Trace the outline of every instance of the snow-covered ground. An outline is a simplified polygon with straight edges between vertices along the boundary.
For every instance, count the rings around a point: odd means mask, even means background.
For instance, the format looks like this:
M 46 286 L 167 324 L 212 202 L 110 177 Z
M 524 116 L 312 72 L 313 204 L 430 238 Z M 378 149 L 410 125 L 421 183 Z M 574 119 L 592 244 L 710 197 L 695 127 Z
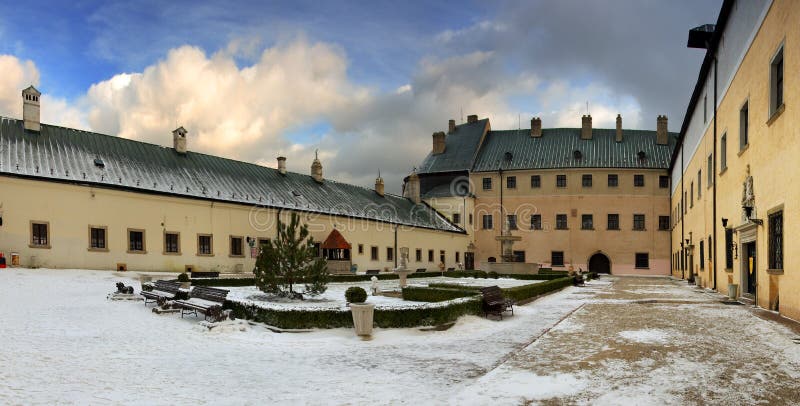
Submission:
M 105 300 L 117 280 L 140 287 L 131 275 L 97 271 L 3 269 L 0 274 L 0 404 L 202 404 L 215 405 L 268 404 L 356 405 L 397 404 L 427 405 L 606 404 L 800 404 L 800 355 L 796 333 L 786 326 L 762 318 L 748 306 L 727 306 L 719 303 L 720 297 L 666 279 L 618 278 L 606 277 L 583 288 L 570 287 L 515 309 L 515 316 L 497 322 L 473 316 L 463 317 L 450 330 L 376 329 L 372 340 L 359 340 L 350 329 L 315 330 L 309 333 L 273 333 L 262 326 L 234 320 L 209 331 L 198 318 L 154 314 L 140 302 Z
M 269 297 L 253 286 L 243 287 L 225 287 L 230 290 L 228 299 L 247 304 L 255 304 L 261 307 L 270 308 L 306 308 L 347 310 L 344 294 L 347 288 L 354 286 L 362 287 L 365 291 L 370 292 L 372 281 L 360 282 L 330 283 L 323 294 L 313 297 L 309 297 L 302 301 L 295 300 L 289 301 L 278 301 Z M 485 278 L 463 278 L 436 277 L 432 278 L 408 278 L 408 286 L 427 286 L 432 283 L 443 283 L 466 286 L 487 286 L 496 285 L 502 288 L 520 286 L 543 282 L 535 280 L 520 280 L 504 278 L 497 279 Z M 380 295 L 374 296 L 369 294 L 367 302 L 375 304 L 376 308 L 408 308 L 422 306 L 422 303 L 405 301 L 400 298 Z M 399 289 L 399 280 L 394 280 L 377 281 L 378 290 L 392 290 Z M 302 285 L 296 288 L 302 291 Z
M 105 300 L 118 280 L 134 286 L 138 292 L 140 283 L 123 275 L 103 271 L 0 269 L 0 404 L 211 404 L 215 405 L 262 404 L 443 404 L 458 390 L 470 384 L 504 359 L 508 354 L 517 351 L 584 301 L 568 289 L 514 310 L 516 315 L 499 322 L 472 316 L 464 317 L 448 331 L 421 331 L 417 329 L 376 329 L 372 340 L 362 341 L 349 329 L 320 330 L 309 333 L 273 333 L 262 327 L 244 324 L 208 331 L 197 318 L 173 314 L 157 315 L 140 302 Z

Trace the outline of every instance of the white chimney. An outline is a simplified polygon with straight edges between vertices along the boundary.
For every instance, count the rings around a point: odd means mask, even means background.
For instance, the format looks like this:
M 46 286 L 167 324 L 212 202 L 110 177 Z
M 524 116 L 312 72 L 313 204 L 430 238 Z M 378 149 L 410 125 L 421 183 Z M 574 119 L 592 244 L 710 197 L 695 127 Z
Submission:
M 40 132 L 40 98 L 41 94 L 37 89 L 32 86 L 30 86 L 22 91 L 23 105 L 23 113 L 24 129 L 29 131 Z
M 173 145 L 175 151 L 181 154 L 186 154 L 187 150 L 187 141 L 186 136 L 188 132 L 185 128 L 181 126 L 173 131 Z
M 286 175 L 287 170 L 286 169 L 286 157 L 280 156 L 277 159 L 278 166 L 278 170 L 281 175 Z
M 404 196 L 412 201 L 416 204 L 418 204 L 421 202 L 420 191 L 420 180 L 415 169 L 409 177 L 404 189 Z

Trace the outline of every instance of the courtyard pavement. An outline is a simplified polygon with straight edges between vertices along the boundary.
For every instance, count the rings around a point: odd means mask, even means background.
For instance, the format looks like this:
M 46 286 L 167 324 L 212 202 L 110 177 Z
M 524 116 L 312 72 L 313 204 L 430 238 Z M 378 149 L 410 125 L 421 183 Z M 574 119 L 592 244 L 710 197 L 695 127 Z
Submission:
M 591 298 L 577 310 L 527 347 L 460 393 L 451 404 L 488 404 L 494 402 L 509 404 L 678 404 L 683 405 L 800 404 L 800 345 L 797 334 L 797 324 L 784 319 L 778 324 L 773 314 L 744 305 L 722 304 L 723 296 L 666 278 L 605 277 L 611 284 L 594 286 L 572 291 L 571 295 L 584 295 Z
M 0 272 L 0 404 L 206 404 L 210 405 L 273 404 L 353 405 L 530 404 L 799 404 L 800 355 L 795 324 L 767 320 L 762 310 L 721 304 L 721 297 L 670 279 L 605 277 L 580 288 L 571 287 L 515 308 L 515 315 L 498 322 L 468 315 L 447 331 L 421 331 L 417 329 L 377 329 L 371 340 L 359 340 L 350 329 L 317 330 L 309 333 L 276 334 L 259 325 L 236 320 L 209 330 L 196 318 L 154 314 L 140 302 L 115 302 L 104 299 L 118 280 L 139 288 L 132 275 L 98 271 L 5 269 Z

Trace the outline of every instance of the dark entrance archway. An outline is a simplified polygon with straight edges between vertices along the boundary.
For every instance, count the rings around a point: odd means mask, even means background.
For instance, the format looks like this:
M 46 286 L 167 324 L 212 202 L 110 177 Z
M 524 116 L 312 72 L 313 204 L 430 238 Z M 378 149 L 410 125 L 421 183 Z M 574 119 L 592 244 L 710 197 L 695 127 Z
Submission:
M 590 258 L 588 266 L 590 272 L 603 273 L 611 274 L 611 266 L 610 261 L 607 256 L 601 253 L 596 253 Z

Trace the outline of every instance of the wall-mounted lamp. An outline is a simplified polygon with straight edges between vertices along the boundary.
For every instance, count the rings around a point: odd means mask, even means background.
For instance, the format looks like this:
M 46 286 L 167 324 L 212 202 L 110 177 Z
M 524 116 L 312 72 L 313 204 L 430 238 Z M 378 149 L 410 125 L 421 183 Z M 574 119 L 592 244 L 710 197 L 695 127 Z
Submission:
M 727 228 L 728 219 L 727 218 L 723 218 L 721 219 L 723 228 Z

